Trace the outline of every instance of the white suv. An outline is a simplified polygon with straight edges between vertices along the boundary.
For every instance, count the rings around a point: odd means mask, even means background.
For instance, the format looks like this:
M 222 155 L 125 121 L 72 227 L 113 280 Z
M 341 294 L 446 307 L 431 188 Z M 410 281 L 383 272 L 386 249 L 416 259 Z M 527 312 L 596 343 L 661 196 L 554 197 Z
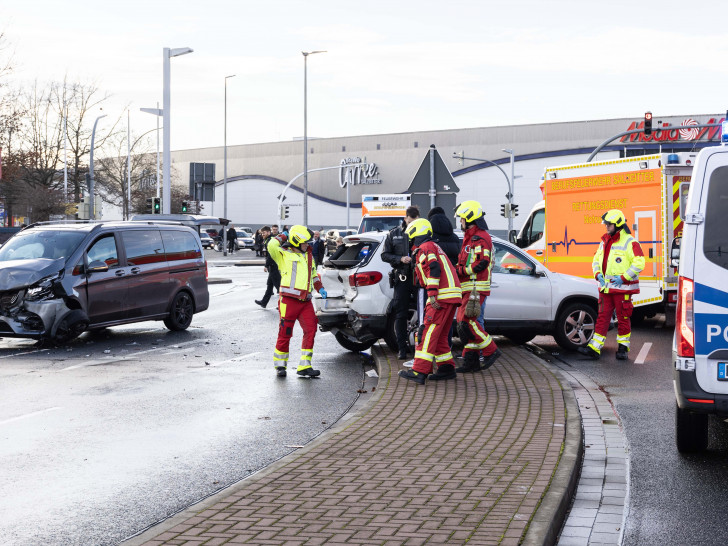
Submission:
M 571 351 L 587 343 L 592 335 L 597 315 L 598 295 L 596 282 L 549 271 L 514 245 L 493 237 L 494 251 L 491 286 L 492 290 L 486 306 L 486 328 L 489 333 L 503 335 L 517 343 L 525 343 L 537 335 L 553 335 L 559 345 Z M 390 310 L 393 291 L 389 282 L 390 265 L 380 258 L 387 233 L 371 232 L 345 237 L 346 249 L 335 259 L 326 260 L 319 272 L 328 295 L 327 299 L 315 298 L 314 303 L 320 327 L 323 331 L 332 331 L 341 345 L 348 350 L 361 351 L 370 347 L 382 337 L 392 350 L 397 350 L 392 314 Z M 413 329 L 417 324 L 414 309 L 412 321 Z

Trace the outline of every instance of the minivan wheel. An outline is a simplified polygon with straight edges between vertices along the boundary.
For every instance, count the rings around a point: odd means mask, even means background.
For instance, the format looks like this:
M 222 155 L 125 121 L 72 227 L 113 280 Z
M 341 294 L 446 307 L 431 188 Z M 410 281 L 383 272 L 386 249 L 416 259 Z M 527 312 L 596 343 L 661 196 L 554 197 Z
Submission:
M 73 340 L 85 331 L 89 324 L 87 314 L 80 310 L 72 310 L 63 317 L 58 325 L 54 338 L 54 342 L 63 343 Z
M 356 342 L 351 340 L 341 332 L 337 332 L 335 335 L 337 342 L 344 348 L 350 351 L 355 352 L 359 352 L 364 351 L 372 347 L 377 340 L 373 340 L 366 342 Z
M 676 405 L 675 417 L 676 435 L 676 442 L 678 451 L 682 453 L 691 453 L 703 451 L 708 447 L 708 414 L 695 413 L 686 409 L 682 409 Z
M 167 328 L 173 331 L 182 331 L 187 329 L 191 323 L 194 311 L 194 306 L 191 296 L 186 291 L 180 291 L 175 297 L 172 303 L 169 317 L 164 319 L 164 323 Z
M 591 338 L 594 332 L 597 315 L 597 311 L 587 303 L 577 302 L 566 306 L 559 315 L 556 322 L 554 337 L 557 343 L 563 348 L 568 350 L 575 351 L 581 346 L 585 346 Z

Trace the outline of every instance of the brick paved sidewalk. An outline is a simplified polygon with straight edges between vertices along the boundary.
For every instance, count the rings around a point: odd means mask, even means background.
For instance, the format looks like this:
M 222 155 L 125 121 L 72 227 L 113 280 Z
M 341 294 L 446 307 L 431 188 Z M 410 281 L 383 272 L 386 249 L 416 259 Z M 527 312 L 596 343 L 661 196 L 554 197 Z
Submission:
M 455 381 L 435 382 L 420 386 L 395 376 L 401 365 L 384 346 L 375 350 L 381 373 L 375 396 L 355 417 L 263 471 L 235 485 L 169 521 L 160 524 L 132 541 L 137 544 L 381 544 L 465 543 L 519 545 L 554 475 L 565 437 L 566 422 L 564 396 L 558 380 L 544 363 L 525 349 L 504 344 L 503 355 L 491 369 L 481 373 L 459 375 Z

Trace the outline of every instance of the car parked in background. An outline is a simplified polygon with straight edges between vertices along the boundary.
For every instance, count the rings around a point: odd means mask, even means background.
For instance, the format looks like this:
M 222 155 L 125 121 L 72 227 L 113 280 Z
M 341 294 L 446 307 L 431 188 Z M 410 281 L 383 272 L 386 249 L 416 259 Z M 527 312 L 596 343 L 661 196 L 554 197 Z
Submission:
M 254 251 L 255 242 L 253 237 L 246 232 L 236 229 L 237 235 L 237 246 L 236 250 L 249 249 Z
M 210 249 L 214 246 L 214 242 L 211 236 L 207 233 L 200 233 L 200 239 L 203 249 Z
M 489 333 L 503 335 L 517 343 L 525 343 L 538 335 L 552 335 L 560 346 L 570 350 L 586 344 L 593 333 L 597 314 L 598 290 L 594 281 L 551 272 L 512 244 L 494 237 L 494 247 L 491 285 L 492 291 L 486 306 L 486 328 Z M 333 332 L 337 340 L 344 348 L 355 351 L 365 350 L 382 337 L 392 350 L 397 350 L 391 306 L 393 291 L 389 281 L 390 265 L 380 258 L 387 232 L 370 232 L 345 237 L 346 250 L 334 260 L 326 260 L 319 273 L 328 295 L 327 299 L 314 298 L 314 305 L 321 329 Z M 411 331 L 417 327 L 416 312 L 413 307 L 411 314 Z
M 104 222 L 92 224 L 86 223 L 33 224 L 13 236 L 0 250 L 0 337 L 50 338 L 61 343 L 72 339 L 88 329 L 98 329 L 120 324 L 150 320 L 162 320 L 170 330 L 183 330 L 189 327 L 193 314 L 208 309 L 207 266 L 196 230 L 182 225 L 156 224 L 149 222 Z
M 357 230 L 353 229 L 328 229 L 325 234 L 326 254 L 329 255 L 333 254 L 336 249 L 336 241 L 339 236 L 343 238 L 357 233 Z

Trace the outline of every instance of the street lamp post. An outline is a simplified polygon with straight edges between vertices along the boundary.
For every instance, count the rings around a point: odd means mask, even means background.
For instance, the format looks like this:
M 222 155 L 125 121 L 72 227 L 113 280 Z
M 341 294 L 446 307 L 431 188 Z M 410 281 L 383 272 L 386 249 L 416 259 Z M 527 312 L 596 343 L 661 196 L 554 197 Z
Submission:
M 514 167 L 514 159 L 513 150 L 502 150 L 510 154 L 511 154 L 511 177 L 509 178 L 508 174 L 496 163 L 490 160 L 479 158 L 465 157 L 463 152 L 454 152 L 453 157 L 457 159 L 464 160 L 478 161 L 488 163 L 498 168 L 506 179 L 508 187 L 508 193 L 506 194 L 511 210 L 512 211 L 513 195 Z M 512 230 L 513 224 L 512 212 L 508 213 L 508 229 L 509 235 Z
M 224 165 L 223 202 L 223 217 L 227 219 L 228 218 L 227 213 L 227 80 L 230 78 L 235 77 L 235 75 L 229 75 L 224 78 Z M 223 256 L 227 256 L 227 230 L 223 230 Z
M 304 179 L 303 204 L 303 221 L 304 225 L 308 226 L 308 175 L 307 158 L 308 154 L 307 135 L 307 57 L 310 55 L 328 52 L 323 50 L 316 50 L 318 51 L 302 52 L 304 59 L 304 169 L 303 173 Z
M 90 148 L 89 171 L 89 195 L 90 199 L 89 208 L 89 215 L 90 219 L 95 220 L 95 191 L 94 168 L 94 158 L 93 158 L 95 142 L 95 134 L 98 121 L 104 117 L 106 117 L 106 114 L 102 114 L 96 118 L 93 126 L 91 140 Z
M 192 48 L 186 47 L 181 48 L 163 48 L 163 148 L 164 152 L 163 165 L 164 170 L 163 181 L 163 197 L 162 195 L 163 214 L 170 214 L 171 208 L 171 175 L 170 122 L 170 78 L 171 80 L 170 58 L 194 52 Z
M 157 103 L 157 108 L 140 108 L 141 112 L 149 113 L 157 116 L 156 139 L 156 158 L 157 162 L 156 167 L 156 197 L 160 197 L 160 157 L 159 134 L 159 118 L 163 116 L 163 110 L 159 108 L 159 103 Z
M 511 179 L 508 196 L 509 206 L 510 204 L 510 210 L 508 218 L 508 238 L 513 230 L 513 201 L 515 185 L 514 164 L 514 151 L 511 149 L 502 149 L 503 152 L 510 154 L 511 176 L 510 181 Z

